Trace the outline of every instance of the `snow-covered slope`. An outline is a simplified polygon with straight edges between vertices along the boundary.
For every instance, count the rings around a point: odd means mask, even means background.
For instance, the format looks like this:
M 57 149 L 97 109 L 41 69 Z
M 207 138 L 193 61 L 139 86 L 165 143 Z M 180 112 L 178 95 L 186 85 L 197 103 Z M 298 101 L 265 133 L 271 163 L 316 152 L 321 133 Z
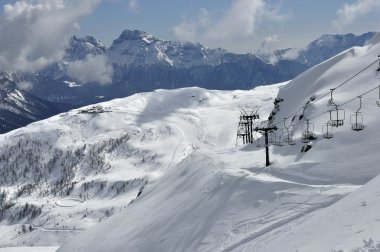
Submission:
M 277 50 L 273 52 L 265 53 L 258 53 L 269 62 L 275 62 L 286 59 L 300 62 L 311 67 L 316 65 L 354 46 L 363 46 L 377 34 L 374 32 L 368 32 L 360 35 L 355 35 L 351 33 L 347 34 L 323 35 L 310 43 L 304 48 L 292 48 Z
M 272 124 L 282 127 L 284 118 L 288 118 L 286 125 L 294 124 L 296 145 L 271 147 L 272 166 L 265 168 L 263 150 L 252 145 L 241 148 L 232 148 L 232 135 L 224 134 L 234 131 L 228 113 L 223 112 L 223 119 L 218 120 L 211 114 L 205 117 L 213 127 L 202 126 L 207 130 L 207 141 L 190 151 L 181 159 L 179 164 L 168 170 L 163 177 L 148 186 L 137 200 L 123 212 L 92 228 L 70 241 L 59 249 L 60 252 L 85 251 L 286 251 L 351 251 L 376 251 L 376 241 L 380 241 L 376 198 L 380 189 L 376 180 L 367 183 L 380 173 L 380 158 L 377 153 L 380 137 L 378 133 L 379 120 L 378 93 L 377 56 L 380 49 L 379 38 L 375 39 L 365 47 L 355 47 L 309 70 L 282 88 L 277 96 L 283 100 L 272 114 Z M 325 112 L 331 110 L 328 93 L 330 89 L 335 87 L 334 101 L 345 109 L 346 114 L 345 125 L 334 130 L 334 139 L 325 139 L 321 137 L 322 126 L 330 119 Z M 312 149 L 305 153 L 300 153 L 302 125 L 306 118 L 310 118 L 318 138 L 312 141 Z M 359 107 L 359 100 L 355 98 L 363 93 L 363 110 L 365 129 L 359 132 L 352 132 L 349 117 Z M 303 119 L 299 119 L 304 105 L 308 104 Z
M 377 86 L 378 77 L 376 60 L 380 46 L 378 38 L 368 45 L 351 49 L 311 69 L 289 83 L 263 87 L 247 91 L 211 91 L 199 88 L 164 90 L 134 95 L 130 97 L 71 111 L 0 136 L 0 184 L 6 196 L 0 196 L 1 209 L 0 246 L 54 246 L 66 243 L 58 250 L 63 252 L 88 251 L 277 251 L 322 251 L 366 249 L 377 246 L 380 230 L 376 223 L 378 215 L 372 206 L 377 207 L 369 199 L 380 190 L 375 180 L 366 184 L 380 173 L 380 159 L 376 152 L 380 139 L 377 129 L 379 124 L 378 89 L 363 96 L 364 131 L 352 132 L 348 117 L 359 105 L 357 98 L 343 106 L 346 111 L 345 125 L 334 130 L 334 139 L 321 138 L 322 125 L 330 119 L 323 112 L 330 110 L 328 93 L 330 89 L 346 83 L 334 91 L 334 102 L 342 104 Z M 272 114 L 272 123 L 282 128 L 284 116 L 288 118 L 285 125 L 290 125 L 293 115 L 296 145 L 272 146 L 270 150 L 273 165 L 265 169 L 264 148 L 253 145 L 235 147 L 239 109 L 260 106 L 261 120 L 265 119 L 273 108 L 273 100 L 278 94 L 282 101 Z M 302 108 L 311 99 L 304 115 L 312 119 L 318 139 L 314 140 L 312 150 L 301 154 Z M 340 213 L 347 207 L 353 208 L 344 214 Z M 348 229 L 339 233 L 340 226 Z M 356 213 L 363 209 L 363 217 Z M 308 237 L 313 237 L 314 242 L 308 242 Z M 366 240 L 367 245 L 362 245 L 362 240 Z
M 144 194 L 146 183 L 152 184 L 169 171 L 175 168 L 180 161 L 201 150 L 218 149 L 224 150 L 235 146 L 237 122 L 240 108 L 246 105 L 261 105 L 263 114 L 269 115 L 272 105 L 272 100 L 277 94 L 280 84 L 248 91 L 210 91 L 198 88 L 189 88 L 170 91 L 164 90 L 141 94 L 101 104 L 102 107 L 92 106 L 68 112 L 0 136 L 0 180 L 1 190 L 7 191 L 5 200 L 0 200 L 2 221 L 0 227 L 0 246 L 28 245 L 41 246 L 61 245 L 65 240 L 123 210 L 134 204 L 129 205 L 140 192 Z M 22 224 L 32 225 L 33 232 L 22 233 Z

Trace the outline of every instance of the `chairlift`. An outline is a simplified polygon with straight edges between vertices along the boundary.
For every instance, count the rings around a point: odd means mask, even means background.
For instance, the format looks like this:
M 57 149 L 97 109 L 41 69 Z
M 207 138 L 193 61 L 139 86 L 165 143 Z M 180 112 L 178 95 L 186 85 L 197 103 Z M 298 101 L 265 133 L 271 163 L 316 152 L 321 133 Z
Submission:
M 380 84 L 379 86 L 379 98 L 376 102 L 377 106 L 380 107 Z
M 362 112 L 360 111 L 362 107 L 362 98 L 363 97 L 359 96 L 358 97 L 360 104 L 358 109 L 355 113 L 351 115 L 351 126 L 352 130 L 357 131 L 361 131 L 364 129 L 363 118 Z
M 278 129 L 276 133 L 274 133 L 275 135 L 275 142 L 274 144 L 278 146 L 283 146 L 282 137 L 284 133 L 283 129 Z
M 296 144 L 293 138 L 294 133 L 294 129 L 293 126 L 287 126 L 286 123 L 287 118 L 284 118 L 284 126 L 287 132 L 287 134 L 284 140 L 284 142 L 285 142 L 290 145 L 294 145 Z M 294 120 L 294 117 L 293 118 Z
M 275 144 L 276 140 L 276 137 L 274 132 L 270 132 L 269 135 L 268 143 L 269 142 L 271 144 Z
M 333 128 L 330 122 L 327 122 L 325 126 L 324 124 L 322 127 L 323 138 L 328 139 L 334 138 L 333 137 Z
M 262 138 L 258 136 L 258 132 L 255 132 L 255 134 L 254 138 L 256 142 L 256 147 L 259 148 L 261 147 L 260 138 Z
M 379 59 L 378 58 L 379 64 L 379 66 L 377 70 L 379 73 L 380 69 L 380 55 L 378 55 Z
M 332 127 L 339 127 L 344 125 L 345 115 L 345 110 L 343 109 L 339 109 L 337 104 L 334 102 L 333 97 L 333 91 L 336 89 L 334 88 L 335 89 L 330 89 L 331 91 L 331 98 L 330 102 L 331 106 L 335 107 L 335 109 L 330 111 L 330 122 Z
M 256 143 L 256 147 L 259 148 L 261 147 L 260 138 L 257 138 Z
M 302 142 L 304 143 L 308 143 L 312 140 L 318 139 L 317 138 L 314 132 L 314 124 L 312 123 L 310 123 L 310 119 L 306 118 L 305 113 L 305 111 L 307 107 L 306 105 L 303 109 L 303 117 L 306 121 L 307 122 L 302 125 Z
M 306 123 L 303 124 L 302 141 L 304 143 L 308 143 L 312 140 L 315 140 L 317 138 L 314 132 L 314 124 L 309 122 L 311 121 L 310 120 L 306 120 Z

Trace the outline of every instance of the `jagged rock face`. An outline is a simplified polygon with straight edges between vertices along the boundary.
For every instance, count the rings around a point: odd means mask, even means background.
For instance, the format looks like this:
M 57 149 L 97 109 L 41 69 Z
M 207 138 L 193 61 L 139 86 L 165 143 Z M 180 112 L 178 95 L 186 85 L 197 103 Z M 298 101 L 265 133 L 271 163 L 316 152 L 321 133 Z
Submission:
M 106 50 L 106 47 L 102 43 L 91 36 L 87 36 L 84 38 L 78 38 L 74 36 L 75 37 L 72 37 L 70 41 L 69 46 L 66 50 L 66 53 L 64 59 L 67 61 L 72 61 L 81 60 L 85 59 L 88 55 L 94 55 L 92 56 L 104 54 Z
M 6 72 L 0 72 L 0 99 L 1 99 L 9 92 L 13 92 L 16 87 L 15 83 L 12 82 L 10 78 L 11 78 L 9 74 Z
M 109 59 L 111 63 L 124 66 L 137 65 L 149 65 L 160 64 L 169 65 L 178 68 L 189 68 L 193 66 L 206 65 L 210 65 L 215 66 L 220 64 L 226 51 L 222 49 L 209 49 L 198 43 L 171 41 L 166 41 L 160 40 L 151 35 L 141 31 L 135 30 L 136 31 L 124 30 L 119 38 L 115 40 L 107 52 Z

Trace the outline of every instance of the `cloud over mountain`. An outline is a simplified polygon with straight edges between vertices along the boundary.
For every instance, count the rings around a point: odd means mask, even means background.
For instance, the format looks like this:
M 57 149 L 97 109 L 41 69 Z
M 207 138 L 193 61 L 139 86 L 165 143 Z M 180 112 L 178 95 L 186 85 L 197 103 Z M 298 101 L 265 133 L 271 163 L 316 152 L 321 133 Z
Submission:
M 64 49 L 68 45 L 69 39 L 75 31 L 79 29 L 78 21 L 83 17 L 91 13 L 102 0 L 19 0 L 12 4 L 5 4 L 3 14 L 0 18 L 0 68 L 7 69 L 14 69 L 24 71 L 35 71 L 42 68 L 51 63 L 61 59 L 64 53 Z
M 113 70 L 112 65 L 108 64 L 107 59 L 105 55 L 89 55 L 86 59 L 82 60 L 75 61 L 69 64 L 68 69 L 68 74 L 69 76 L 82 82 L 83 83 L 98 83 L 103 85 L 110 84 L 112 80 Z
M 281 14 L 278 8 L 271 5 L 266 0 L 237 0 L 231 2 L 229 9 L 224 12 L 220 17 L 216 17 L 211 14 L 209 10 L 202 8 L 196 18 L 184 17 L 181 23 L 174 27 L 174 32 L 177 37 L 184 40 L 213 40 L 228 39 L 238 37 L 245 37 L 253 35 L 257 29 L 259 24 L 264 21 L 280 21 L 284 19 L 284 15 Z
M 372 12 L 376 10 L 380 10 L 380 1 L 376 0 L 358 0 L 351 4 L 345 4 L 337 11 L 336 15 L 336 19 L 334 20 L 334 24 L 336 28 L 340 29 L 346 26 L 351 24 L 357 19 L 362 16 L 363 16 L 368 13 Z

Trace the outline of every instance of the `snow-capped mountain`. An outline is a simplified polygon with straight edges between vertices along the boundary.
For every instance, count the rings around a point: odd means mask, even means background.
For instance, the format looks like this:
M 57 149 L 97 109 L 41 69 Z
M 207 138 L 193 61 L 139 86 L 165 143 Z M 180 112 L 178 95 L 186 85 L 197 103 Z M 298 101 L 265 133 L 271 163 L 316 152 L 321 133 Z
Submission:
M 269 53 L 263 54 L 259 54 L 269 62 L 275 63 L 279 60 L 284 59 L 294 60 L 311 67 L 316 65 L 354 46 L 363 46 L 375 36 L 376 32 L 368 32 L 361 35 L 356 35 L 349 33 L 350 34 L 324 35 L 313 41 L 304 48 L 302 49 L 292 48 L 279 50 Z
M 198 43 L 159 40 L 152 35 L 142 31 L 136 30 L 124 30 L 118 39 L 114 40 L 107 53 L 109 57 L 109 61 L 114 64 L 125 66 L 136 65 L 153 65 L 162 64 L 172 66 L 176 68 L 188 68 L 196 66 L 202 66 L 206 65 L 215 66 L 220 65 L 222 62 L 223 55 L 227 53 L 224 49 L 209 49 Z
M 214 91 L 198 88 L 189 88 L 142 93 L 65 113 L 0 136 L 0 172 L 0 185 L 6 196 L 0 198 L 3 221 L 0 226 L 0 246 L 56 246 L 64 243 L 59 252 L 135 251 L 255 251 L 262 252 L 285 251 L 376 251 L 379 247 L 378 203 L 376 199 L 380 190 L 378 179 L 380 158 L 377 152 L 380 139 L 378 132 L 380 110 L 376 103 L 379 99 L 378 76 L 380 41 L 378 36 L 365 46 L 352 48 L 312 68 L 288 83 L 260 87 L 245 91 Z M 271 121 L 257 124 L 264 126 L 268 123 L 279 128 L 276 135 L 271 134 L 271 143 L 291 136 L 296 144 L 271 145 L 270 154 L 272 165 L 266 168 L 263 140 L 258 133 L 254 145 L 236 146 L 236 135 L 241 108 L 247 111 L 261 105 L 259 112 L 262 121 L 270 115 Z M 332 106 L 330 92 L 334 87 L 333 100 L 345 113 L 342 126 L 333 129 L 333 138 L 325 139 L 323 128 L 331 119 L 328 113 L 337 108 Z M 350 118 L 359 109 L 359 95 L 362 95 L 363 131 L 353 131 Z M 313 133 L 312 148 L 307 152 L 301 152 L 307 120 L 310 127 L 307 133 Z
M 199 86 L 204 88 L 224 90 L 243 89 L 248 89 L 258 85 L 276 83 L 292 79 L 310 67 L 352 46 L 362 46 L 374 33 L 368 33 L 361 36 L 347 35 L 329 35 L 323 36 L 309 45 L 305 50 L 287 49 L 268 55 L 256 54 L 234 54 L 222 49 L 209 49 L 198 43 L 171 41 L 161 40 L 145 32 L 136 30 L 124 30 L 108 49 L 95 38 L 89 37 L 82 39 L 74 37 L 71 41 L 63 61 L 53 65 L 40 72 L 37 79 L 35 75 L 25 74 L 14 78 L 20 81 L 26 80 L 35 83 L 30 91 L 34 95 L 54 101 L 65 102 L 78 106 L 127 96 L 135 93 L 151 91 L 161 87 L 169 89 L 193 86 Z M 113 79 L 111 85 L 86 85 L 68 76 L 67 69 L 70 62 L 87 59 L 87 56 L 104 55 L 107 59 L 108 63 L 113 66 Z
M 151 91 L 160 88 L 171 89 L 192 86 L 198 86 L 211 89 L 227 90 L 240 89 L 248 89 L 260 84 L 267 84 L 279 82 L 291 79 L 311 66 L 353 45 L 363 45 L 374 33 L 369 33 L 359 36 L 349 35 L 326 35 L 311 43 L 306 49 L 300 50 L 293 49 L 275 52 L 276 64 L 272 64 L 267 57 L 250 54 L 234 54 L 221 49 L 209 49 L 198 43 L 159 40 L 146 32 L 126 30 L 113 43 L 111 47 L 107 48 L 99 41 L 92 37 L 79 38 L 73 37 L 70 42 L 63 60 L 46 68 L 38 73 L 17 73 L 12 75 L 16 83 L 31 83 L 27 91 L 31 94 L 45 100 L 55 103 L 64 103 L 76 107 L 127 96 L 135 93 Z M 95 56 L 103 56 L 108 59 L 108 63 L 113 65 L 113 82 L 109 85 L 86 85 L 68 75 L 68 66 L 74 62 L 79 62 Z M 7 128 L 14 129 L 19 123 Z
M 92 55 L 92 56 L 104 54 L 106 51 L 106 46 L 104 45 L 98 40 L 91 36 L 87 36 L 83 38 L 79 38 L 75 36 L 73 37 L 72 37 L 70 41 L 69 46 L 66 50 L 65 56 L 64 59 L 66 61 L 71 61 L 82 60 L 86 58 L 87 56 Z
M 91 36 L 87 36 L 83 38 L 79 38 L 74 35 L 70 40 L 68 46 L 65 51 L 65 54 L 61 62 L 58 62 L 47 67 L 38 73 L 41 75 L 52 80 L 52 82 L 56 81 L 61 82 L 64 86 L 65 81 L 71 83 L 74 81 L 68 76 L 67 69 L 68 65 L 73 62 L 85 60 L 87 57 L 101 55 L 105 54 L 106 50 L 106 46 L 104 45 L 98 40 Z M 25 73 L 21 75 L 23 79 L 27 79 L 39 84 L 39 81 L 35 79 L 33 75 Z M 39 90 L 34 92 L 40 95 L 42 90 Z M 16 75 L 15 78 L 19 77 L 21 76 Z M 44 89 L 48 89 L 46 86 Z
M 16 84 L 12 81 L 10 75 L 6 73 L 0 73 L 0 133 L 4 133 L 16 128 L 22 127 L 32 122 L 46 118 L 61 112 L 65 109 L 63 107 L 38 98 L 18 88 Z

